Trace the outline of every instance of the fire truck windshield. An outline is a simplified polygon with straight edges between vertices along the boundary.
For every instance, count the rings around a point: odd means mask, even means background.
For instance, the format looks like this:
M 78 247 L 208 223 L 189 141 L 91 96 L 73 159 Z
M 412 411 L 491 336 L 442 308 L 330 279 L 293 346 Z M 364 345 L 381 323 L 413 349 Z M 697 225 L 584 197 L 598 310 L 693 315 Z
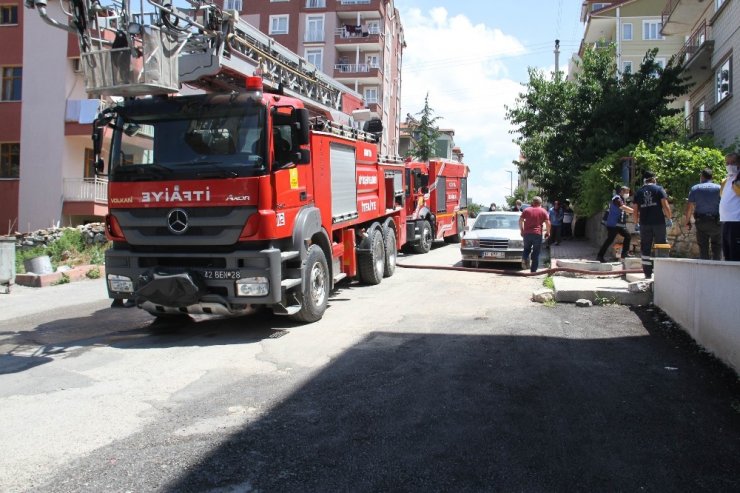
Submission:
M 223 106 L 200 107 L 196 112 L 181 108 L 176 112 L 163 113 L 135 111 L 121 111 L 113 132 L 110 161 L 111 181 L 143 181 L 147 180 L 221 178 L 258 175 L 266 172 L 264 128 L 265 109 L 257 105 L 229 105 Z

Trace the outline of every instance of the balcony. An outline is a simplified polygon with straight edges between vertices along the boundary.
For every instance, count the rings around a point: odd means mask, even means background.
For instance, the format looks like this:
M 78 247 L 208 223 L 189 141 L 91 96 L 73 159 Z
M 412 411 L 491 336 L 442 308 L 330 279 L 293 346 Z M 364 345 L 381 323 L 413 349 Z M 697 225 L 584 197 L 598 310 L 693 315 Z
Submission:
M 690 139 L 698 136 L 712 133 L 711 124 L 711 117 L 709 111 L 701 110 L 697 110 L 690 114 L 685 120 L 685 126 L 686 134 Z
M 350 47 L 353 49 L 357 47 L 365 50 L 374 49 L 378 49 L 381 42 L 380 33 L 380 29 L 375 26 L 364 27 L 362 26 L 346 25 L 335 30 L 335 46 L 340 50 L 344 47 Z
M 336 10 L 340 17 L 342 13 L 353 12 L 378 12 L 380 18 L 385 17 L 386 7 L 386 0 L 339 0 L 336 4 Z
M 96 178 L 65 178 L 63 181 L 63 214 L 67 215 L 98 216 L 104 216 L 107 212 L 107 191 L 108 183 L 107 179 L 95 177 Z
M 353 81 L 357 81 L 364 84 L 370 84 L 377 83 L 381 76 L 379 66 L 368 64 L 354 64 L 340 63 L 334 65 L 334 72 L 333 76 L 341 82 L 348 79 Z
M 682 62 L 686 75 L 694 79 L 694 82 L 699 82 L 711 77 L 711 60 L 715 41 L 708 38 L 708 27 L 704 21 L 692 34 L 678 53 L 678 57 Z
M 661 33 L 665 36 L 669 35 L 684 34 L 688 33 L 691 29 L 713 2 L 705 2 L 694 0 L 668 0 L 661 15 L 662 21 L 662 29 Z

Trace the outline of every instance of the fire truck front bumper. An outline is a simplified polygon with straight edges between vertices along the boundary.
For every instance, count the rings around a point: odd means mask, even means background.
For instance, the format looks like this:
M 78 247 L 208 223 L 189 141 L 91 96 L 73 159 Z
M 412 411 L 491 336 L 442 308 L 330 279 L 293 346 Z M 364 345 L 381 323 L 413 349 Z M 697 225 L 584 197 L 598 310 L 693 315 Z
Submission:
M 120 299 L 134 299 L 137 305 L 153 314 L 178 313 L 232 314 L 247 311 L 254 305 L 267 305 L 279 303 L 283 297 L 281 278 L 284 256 L 279 249 L 270 248 L 258 251 L 237 251 L 226 254 L 153 254 L 111 249 L 106 252 L 106 274 L 109 297 Z

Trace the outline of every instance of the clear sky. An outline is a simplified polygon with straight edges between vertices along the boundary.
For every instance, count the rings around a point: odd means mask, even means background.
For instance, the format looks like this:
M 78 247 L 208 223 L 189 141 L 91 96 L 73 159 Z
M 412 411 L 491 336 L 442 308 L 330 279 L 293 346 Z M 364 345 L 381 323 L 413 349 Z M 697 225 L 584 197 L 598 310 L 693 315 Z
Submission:
M 551 73 L 555 64 L 554 41 L 560 39 L 560 69 L 566 71 L 572 54 L 577 51 L 584 30 L 580 20 L 581 0 L 395 0 L 395 6 L 399 9 L 407 46 L 403 55 L 402 85 L 402 115 L 416 114 L 423 108 L 424 98 L 428 92 L 430 106 L 441 119 L 437 122 L 440 128 L 455 129 L 455 144 L 462 148 L 465 163 L 471 168 L 467 194 L 477 203 L 487 205 L 493 202 L 503 204 L 505 196 L 510 194 L 511 175 L 516 188 L 516 168 L 512 162 L 519 157 L 518 148 L 512 142 L 511 127 L 505 119 L 505 105 L 512 105 L 528 79 L 527 69 L 532 66 Z

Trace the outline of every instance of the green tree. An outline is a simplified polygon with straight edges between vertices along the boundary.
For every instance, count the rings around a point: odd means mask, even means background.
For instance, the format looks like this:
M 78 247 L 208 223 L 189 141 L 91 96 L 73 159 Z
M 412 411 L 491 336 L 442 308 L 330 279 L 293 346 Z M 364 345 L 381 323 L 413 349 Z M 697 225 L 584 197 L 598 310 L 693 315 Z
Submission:
M 530 204 L 533 198 L 538 194 L 538 190 L 530 190 L 526 191 L 521 187 L 519 187 L 514 190 L 514 196 L 506 196 L 505 199 L 509 208 L 513 208 L 515 204 L 516 200 L 520 200 L 524 203 Z
M 519 145 L 525 160 L 515 163 L 543 189 L 543 194 L 550 199 L 576 196 L 582 173 L 590 166 L 611 153 L 642 141 L 655 145 L 668 136 L 674 137 L 675 119 L 671 120 L 681 109 L 670 107 L 670 103 L 688 91 L 688 86 L 681 75 L 682 69 L 680 62 L 673 59 L 662 69 L 655 61 L 656 49 L 647 52 L 638 71 L 619 76 L 615 65 L 614 46 L 603 49 L 586 49 L 579 70 L 573 80 L 551 79 L 542 72 L 530 68 L 530 79 L 512 107 L 507 107 L 507 118 L 515 127 L 515 143 Z
M 438 116 L 434 116 L 434 111 L 429 104 L 429 93 L 426 94 L 423 110 L 415 114 L 420 118 L 416 122 L 411 124 L 412 145 L 411 154 L 414 157 L 422 161 L 427 161 L 436 155 L 436 144 L 440 134 L 436 122 L 443 117 Z

